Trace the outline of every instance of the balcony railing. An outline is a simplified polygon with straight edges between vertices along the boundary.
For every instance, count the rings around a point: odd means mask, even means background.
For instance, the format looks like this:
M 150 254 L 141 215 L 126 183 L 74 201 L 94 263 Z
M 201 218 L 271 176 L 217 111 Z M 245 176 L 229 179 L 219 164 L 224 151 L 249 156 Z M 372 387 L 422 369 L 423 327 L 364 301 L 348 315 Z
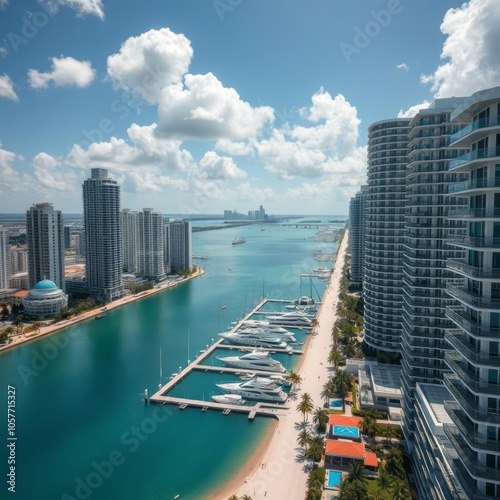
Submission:
M 500 248 L 500 238 L 496 237 L 461 237 L 453 236 L 447 239 L 447 243 L 450 244 L 461 245 L 469 247 L 480 248 Z
M 495 468 L 487 467 L 479 462 L 473 455 L 465 440 L 461 436 L 459 431 L 454 427 L 449 425 L 445 425 L 444 430 L 451 443 L 457 452 L 459 458 L 463 463 L 471 475 L 477 478 L 487 480 L 500 481 L 500 470 Z
M 500 328 L 482 325 L 479 324 L 464 315 L 463 309 L 448 307 L 445 310 L 446 316 L 459 326 L 475 337 L 481 337 L 485 339 L 490 338 L 497 339 L 500 335 Z
M 459 430 L 464 438 L 472 448 L 485 451 L 500 452 L 500 441 L 497 441 L 480 437 L 477 434 L 477 430 L 468 420 L 458 403 L 450 401 L 444 401 L 444 407 L 455 425 Z
M 496 278 L 500 278 L 500 269 L 496 269 L 488 270 L 478 267 L 473 266 L 468 264 L 463 261 L 456 259 L 449 259 L 446 263 L 448 269 L 458 271 L 468 275 L 472 277 L 493 279 Z
M 500 367 L 500 357 L 491 356 L 486 353 L 480 353 L 474 345 L 463 340 L 463 331 L 450 329 L 445 332 L 445 339 L 457 350 L 473 364 L 492 367 Z
M 500 218 L 500 208 L 477 209 L 467 208 L 460 208 L 458 209 L 452 209 L 448 210 L 447 215 L 450 218 Z
M 486 381 L 480 380 L 474 372 L 464 367 L 460 364 L 461 358 L 461 354 L 450 352 L 445 352 L 445 361 L 453 372 L 456 373 L 466 386 L 473 392 L 480 394 L 500 395 L 500 384 L 491 384 Z
M 451 373 L 443 373 L 443 379 L 444 385 L 445 385 L 461 407 L 469 416 L 473 420 L 480 422 L 484 422 L 499 425 L 500 423 L 500 413 L 493 413 L 487 410 L 479 410 L 476 400 L 467 393 L 464 386 L 456 375 Z
M 494 158 L 500 156 L 500 147 L 493 147 L 491 148 L 477 149 L 464 154 L 452 159 L 449 164 L 449 170 L 456 168 L 465 164 L 476 160 Z
M 493 188 L 500 187 L 500 178 L 480 178 L 456 183 L 448 185 L 448 194 L 475 189 L 489 188 Z
M 488 118 L 478 119 L 474 121 L 457 132 L 450 137 L 450 145 L 469 134 L 479 129 L 493 127 L 500 125 L 500 116 L 494 116 Z
M 447 282 L 446 288 L 447 292 L 453 297 L 470 305 L 477 308 L 500 309 L 500 299 L 480 296 L 473 294 L 469 291 L 465 289 L 457 287 L 448 283 Z

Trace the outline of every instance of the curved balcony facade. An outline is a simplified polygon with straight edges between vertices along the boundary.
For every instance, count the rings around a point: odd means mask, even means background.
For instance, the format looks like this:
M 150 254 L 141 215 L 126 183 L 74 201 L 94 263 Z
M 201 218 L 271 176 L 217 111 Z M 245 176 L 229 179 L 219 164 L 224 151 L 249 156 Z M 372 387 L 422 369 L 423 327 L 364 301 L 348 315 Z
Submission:
M 410 120 L 396 119 L 378 122 L 370 126 L 368 146 L 368 187 L 366 209 L 364 287 L 365 303 L 365 340 L 368 345 L 378 351 L 400 353 L 402 302 L 401 292 L 402 284 L 402 270 L 405 194 L 406 161 L 408 150 L 408 126 Z
M 461 304 L 447 309 L 446 316 L 455 324 L 444 336 L 452 351 L 446 354 L 445 360 L 451 372 L 444 376 L 444 382 L 456 400 L 456 404 L 448 405 L 447 410 L 455 425 L 445 430 L 457 457 L 454 465 L 459 465 L 461 472 L 459 480 L 465 488 L 472 486 L 486 498 L 500 498 L 500 232 L 500 119 L 500 87 L 476 93 L 467 105 L 457 109 L 451 116 L 452 122 L 466 124 L 451 137 L 451 146 L 469 147 L 468 151 L 450 161 L 450 172 L 468 173 L 469 179 L 449 186 L 448 197 L 460 196 L 466 199 L 466 209 L 450 209 L 448 219 L 466 224 L 466 235 L 448 239 L 448 245 L 466 250 L 464 258 L 448 260 L 447 267 L 453 274 L 464 279 L 463 285 L 449 285 L 446 292 Z

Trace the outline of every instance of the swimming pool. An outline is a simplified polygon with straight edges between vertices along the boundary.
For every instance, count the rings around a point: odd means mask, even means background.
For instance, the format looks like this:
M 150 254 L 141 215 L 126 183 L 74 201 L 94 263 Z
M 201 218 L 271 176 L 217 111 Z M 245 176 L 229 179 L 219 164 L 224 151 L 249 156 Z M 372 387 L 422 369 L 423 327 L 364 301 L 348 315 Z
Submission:
M 356 427 L 334 425 L 333 428 L 333 434 L 336 435 L 346 437 L 351 437 L 358 438 L 359 436 L 359 429 Z
M 331 399 L 330 406 L 331 408 L 340 409 L 342 408 L 342 400 L 340 399 L 333 399 L 332 401 Z
M 328 484 L 327 482 L 328 488 L 330 488 L 339 487 L 341 483 L 342 477 L 342 473 L 338 471 L 330 470 L 326 472 L 328 472 Z

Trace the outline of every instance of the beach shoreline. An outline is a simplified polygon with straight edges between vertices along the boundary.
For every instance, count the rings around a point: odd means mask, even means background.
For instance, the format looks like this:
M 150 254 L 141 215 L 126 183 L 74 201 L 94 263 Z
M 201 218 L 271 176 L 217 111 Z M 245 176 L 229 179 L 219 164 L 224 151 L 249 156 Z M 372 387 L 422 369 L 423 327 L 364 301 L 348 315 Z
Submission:
M 9 344 L 0 347 L 0 354 L 14 348 L 50 335 L 84 321 L 95 319 L 96 315 L 103 313 L 104 306 L 106 313 L 118 308 L 172 288 L 187 282 L 204 274 L 205 270 L 199 267 L 196 272 L 189 276 L 179 281 L 166 283 L 162 286 L 161 284 L 156 288 L 144 291 L 134 295 L 129 294 L 117 300 L 82 313 L 81 314 L 48 326 L 42 326 L 38 333 L 21 334 L 17 336 Z
M 309 392 L 318 406 L 322 402 L 319 396 L 322 386 L 330 377 L 327 358 L 331 342 L 331 329 L 336 318 L 336 306 L 340 290 L 340 284 L 347 248 L 348 232 L 346 231 L 339 247 L 330 280 L 325 290 L 317 317 L 319 323 L 315 332 L 307 336 L 304 346 L 304 352 L 295 371 L 300 374 L 303 380 L 301 387 L 293 391 L 295 399 L 291 404 L 289 414 L 278 419 L 271 432 L 266 433 L 261 442 L 246 464 L 227 482 L 206 498 L 213 500 L 223 500 L 234 494 L 240 496 L 247 494 L 254 500 L 261 500 L 286 498 L 288 500 L 303 500 L 306 492 L 306 482 L 308 474 L 307 461 L 301 462 L 298 456 L 302 453 L 296 443 L 298 432 L 297 427 L 303 418 L 295 408 L 299 401 L 299 392 Z

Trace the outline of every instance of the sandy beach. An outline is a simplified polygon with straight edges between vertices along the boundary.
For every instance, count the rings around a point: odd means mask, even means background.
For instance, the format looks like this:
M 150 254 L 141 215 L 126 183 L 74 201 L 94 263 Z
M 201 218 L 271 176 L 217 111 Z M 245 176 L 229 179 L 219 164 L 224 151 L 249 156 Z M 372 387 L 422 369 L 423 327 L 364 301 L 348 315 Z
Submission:
M 348 236 L 346 231 L 340 246 L 330 281 L 323 296 L 322 304 L 317 315 L 319 325 L 308 340 L 298 371 L 302 378 L 302 384 L 288 399 L 290 410 L 289 414 L 280 418 L 270 439 L 268 435 L 262 440 L 262 444 L 248 463 L 230 482 L 210 497 L 216 499 L 224 499 L 233 494 L 240 496 L 247 494 L 254 500 L 303 500 L 305 496 L 307 476 L 310 469 L 310 461 L 302 459 L 302 448 L 297 445 L 298 432 L 303 428 L 303 416 L 295 409 L 302 393 L 310 393 L 315 407 L 322 407 L 324 402 L 320 395 L 323 384 L 327 382 L 331 375 L 331 370 L 326 360 L 331 346 L 331 330 L 336 318 L 336 309 L 340 288 L 339 284 L 346 254 Z M 310 415 L 306 426 L 311 432 L 313 427 Z
M 0 347 L 0 352 L 14 348 L 24 343 L 32 341 L 69 327 L 80 322 L 88 320 L 103 312 L 103 305 L 96 308 L 85 312 L 81 314 L 59 322 L 58 323 L 40 327 L 39 333 L 31 332 L 13 336 L 12 340 L 8 345 Z M 129 294 L 118 300 L 106 304 L 106 313 L 117 308 L 171 288 L 202 275 L 205 271 L 201 268 L 197 268 L 197 271 L 190 276 L 180 281 L 164 283 L 155 288 L 133 295 Z

